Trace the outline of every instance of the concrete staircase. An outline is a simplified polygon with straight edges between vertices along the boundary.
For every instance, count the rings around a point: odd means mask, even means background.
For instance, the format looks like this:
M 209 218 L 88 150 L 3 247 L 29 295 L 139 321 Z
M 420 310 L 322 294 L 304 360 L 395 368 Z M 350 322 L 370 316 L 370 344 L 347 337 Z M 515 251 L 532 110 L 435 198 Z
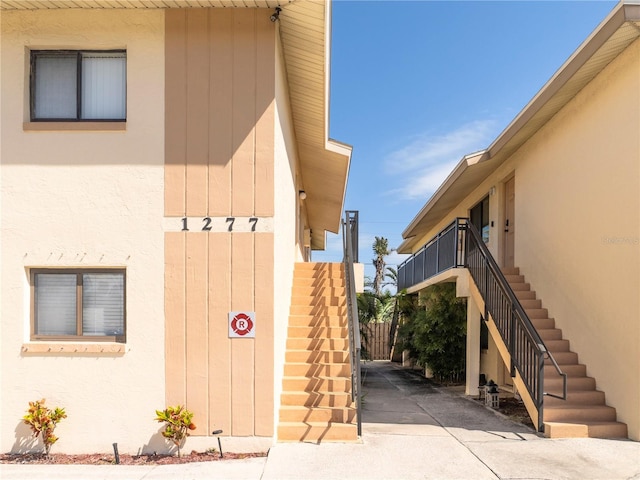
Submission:
M 357 441 L 356 410 L 351 398 L 351 379 L 345 287 L 343 265 L 339 263 L 299 263 L 295 266 L 292 301 L 290 311 L 278 432 L 278 441 L 301 441 L 317 443 L 331 441 Z
M 562 330 L 555 328 L 555 320 L 548 317 L 548 310 L 542 307 L 541 300 L 536 298 L 536 294 L 520 273 L 518 268 L 503 269 L 503 273 L 544 342 L 567 377 L 568 396 L 566 401 L 545 395 L 543 412 L 545 436 L 553 438 L 580 437 L 611 438 L 627 438 L 627 424 L 617 422 L 616 409 L 606 405 L 604 392 L 597 390 L 595 379 L 586 375 L 586 366 L 579 363 L 578 354 L 570 350 L 569 341 L 563 338 Z M 548 360 L 544 369 L 544 391 L 562 395 L 562 379 L 558 375 Z

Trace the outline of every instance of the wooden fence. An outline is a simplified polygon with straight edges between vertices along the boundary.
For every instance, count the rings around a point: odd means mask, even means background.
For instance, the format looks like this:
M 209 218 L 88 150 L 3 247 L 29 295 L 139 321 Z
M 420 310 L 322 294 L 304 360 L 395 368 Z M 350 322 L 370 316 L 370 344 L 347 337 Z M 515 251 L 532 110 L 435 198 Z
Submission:
M 391 323 L 387 322 L 388 323 L 370 323 L 361 325 L 361 329 L 363 348 L 365 354 L 364 358 L 371 360 L 389 360 L 391 349 L 389 343 L 389 338 Z

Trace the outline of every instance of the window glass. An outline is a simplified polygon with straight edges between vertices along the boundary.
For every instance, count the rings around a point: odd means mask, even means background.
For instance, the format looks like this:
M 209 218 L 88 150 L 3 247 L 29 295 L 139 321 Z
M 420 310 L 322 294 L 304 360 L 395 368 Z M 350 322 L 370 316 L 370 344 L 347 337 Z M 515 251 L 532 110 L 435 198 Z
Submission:
M 104 53 L 95 52 L 82 54 L 82 111 L 81 118 L 86 119 L 123 119 L 126 115 L 126 58 L 124 53 Z
M 80 120 L 106 120 L 117 121 L 126 119 L 126 52 L 122 51 L 32 51 L 31 94 L 31 120 L 82 121 Z
M 32 273 L 33 297 L 33 322 L 32 339 L 39 340 L 48 338 L 77 340 L 86 337 L 97 340 L 124 341 L 126 312 L 125 307 L 125 270 L 76 269 L 72 270 L 34 269 Z
M 124 278 L 122 274 L 90 273 L 92 274 L 83 274 L 83 335 L 124 335 Z
M 75 119 L 77 114 L 77 58 L 75 54 L 38 54 L 35 59 L 35 117 L 43 119 Z
M 77 282 L 75 274 L 36 274 L 36 286 L 36 335 L 76 335 L 76 290 Z

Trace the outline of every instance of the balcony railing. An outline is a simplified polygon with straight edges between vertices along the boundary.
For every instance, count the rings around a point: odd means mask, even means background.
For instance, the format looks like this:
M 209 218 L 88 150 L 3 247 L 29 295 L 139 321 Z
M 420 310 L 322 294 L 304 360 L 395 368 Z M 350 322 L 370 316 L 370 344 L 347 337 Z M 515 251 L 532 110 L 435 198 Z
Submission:
M 464 231 L 466 227 L 467 219 L 457 218 L 398 267 L 398 290 L 409 288 L 452 268 L 464 267 Z

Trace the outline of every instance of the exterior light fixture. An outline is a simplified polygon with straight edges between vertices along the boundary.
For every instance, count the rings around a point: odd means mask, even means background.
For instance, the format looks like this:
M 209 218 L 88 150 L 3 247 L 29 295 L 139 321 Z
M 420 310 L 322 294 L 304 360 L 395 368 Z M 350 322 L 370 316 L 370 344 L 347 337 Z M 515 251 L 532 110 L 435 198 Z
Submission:
M 281 7 L 277 7 L 276 6 L 275 11 L 270 17 L 270 21 L 273 22 L 277 22 L 275 21 L 279 19 L 280 12 L 282 11 Z
M 223 453 L 221 445 L 221 441 L 219 435 L 223 433 L 223 430 L 219 429 L 221 430 L 214 430 L 212 433 L 212 435 L 217 435 L 218 444 L 219 446 L 220 458 L 223 458 Z

